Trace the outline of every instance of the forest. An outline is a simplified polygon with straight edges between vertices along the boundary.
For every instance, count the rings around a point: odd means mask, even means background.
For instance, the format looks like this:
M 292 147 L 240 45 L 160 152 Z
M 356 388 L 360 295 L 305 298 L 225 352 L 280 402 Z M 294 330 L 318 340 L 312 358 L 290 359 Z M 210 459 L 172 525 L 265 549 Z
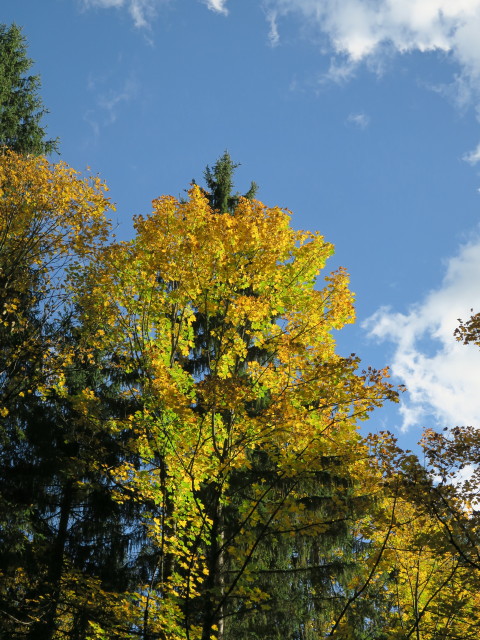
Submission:
M 0 26 L 0 638 L 22 640 L 476 640 L 480 634 L 480 432 L 471 426 L 422 433 L 421 456 L 400 448 L 389 431 L 364 436 L 359 427 L 383 403 L 398 402 L 403 391 L 390 383 L 388 369 L 377 370 L 336 352 L 334 333 L 356 318 L 346 270 L 327 270 L 333 247 L 320 233 L 293 229 L 291 212 L 258 201 L 254 182 L 243 196 L 234 189 L 235 163 L 227 152 L 204 170 L 203 184 L 187 184 L 184 198 L 161 196 L 153 201 L 151 214 L 135 217 L 133 240 L 116 241 L 110 218 L 113 211 L 106 184 L 96 175 L 82 174 L 57 159 L 58 139 L 47 139 L 39 77 L 31 75 L 26 41 L 18 25 Z M 480 314 L 471 314 L 452 335 L 468 349 L 480 347 Z

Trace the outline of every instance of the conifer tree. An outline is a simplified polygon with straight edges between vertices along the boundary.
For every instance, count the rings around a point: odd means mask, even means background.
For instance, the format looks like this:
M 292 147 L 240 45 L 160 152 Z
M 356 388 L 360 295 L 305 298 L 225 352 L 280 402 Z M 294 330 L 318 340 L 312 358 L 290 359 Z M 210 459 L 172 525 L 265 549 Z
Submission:
M 217 210 L 221 213 L 233 213 L 239 201 L 240 193 L 233 193 L 233 177 L 235 169 L 241 165 L 233 162 L 227 150 L 223 155 L 219 158 L 212 168 L 207 165 L 203 175 L 207 186 L 206 194 L 210 205 L 213 210 Z M 242 196 L 250 200 L 254 198 L 258 189 L 258 185 L 252 181 L 249 190 Z
M 58 149 L 58 139 L 47 140 L 45 128 L 41 124 L 41 120 L 47 112 L 39 95 L 40 86 L 40 77 L 36 75 L 27 75 L 33 63 L 27 56 L 27 49 L 26 40 L 18 26 L 14 24 L 8 27 L 4 23 L 0 27 L 0 148 L 5 147 L 22 154 L 30 153 L 35 155 L 48 154 Z
M 120 441 L 97 425 L 113 416 L 121 417 L 125 401 L 118 390 L 121 384 L 106 359 L 98 355 L 91 362 L 84 359 L 76 347 L 78 328 L 74 324 L 68 296 L 59 284 L 64 279 L 64 271 L 81 247 L 82 241 L 105 240 L 107 226 L 100 213 L 109 205 L 102 197 L 100 181 L 82 184 L 63 164 L 53 167 L 33 157 L 57 151 L 57 140 L 48 140 L 40 121 L 47 112 L 39 95 L 40 78 L 27 74 L 33 62 L 26 56 L 26 41 L 17 25 L 0 25 L 0 187 L 2 191 L 0 229 L 0 306 L 3 320 L 0 326 L 0 410 L 1 414 L 0 483 L 0 624 L 11 639 L 50 640 L 60 628 L 65 637 L 84 638 L 90 631 L 89 618 L 106 619 L 114 626 L 117 620 L 111 612 L 109 591 L 124 592 L 131 584 L 131 571 L 127 556 L 136 539 L 133 511 L 112 501 L 111 492 L 96 469 L 100 463 L 125 457 Z M 71 351 L 70 363 L 64 371 L 65 388 L 48 388 L 57 365 L 48 362 L 48 354 Z M 100 415 L 93 410 L 88 420 L 79 409 L 78 394 L 88 386 L 102 399 Z M 88 208 L 98 207 L 98 220 L 88 219 Z M 72 207 L 65 219 L 63 209 L 71 196 Z M 49 199 L 50 186 L 59 191 Z M 89 600 L 93 589 L 96 593 L 96 603 Z M 66 199 L 57 203 L 58 193 L 63 193 Z M 18 194 L 11 186 L 16 179 Z
M 1 423 L 0 462 L 2 469 L 0 481 L 0 545 L 2 584 L 0 603 L 0 617 L 6 630 L 10 624 L 9 637 L 15 637 L 15 620 L 22 636 L 30 632 L 30 624 L 24 624 L 22 601 L 35 592 L 42 575 L 41 545 L 36 547 L 35 539 L 49 537 L 39 514 L 45 511 L 45 497 L 51 490 L 56 471 L 52 456 L 43 460 L 40 450 L 52 452 L 53 441 L 47 442 L 49 419 L 58 424 L 59 415 L 52 417 L 50 409 L 42 405 L 37 389 L 46 381 L 45 356 L 53 346 L 58 332 L 51 317 L 58 309 L 49 278 L 63 262 L 61 244 L 55 236 L 57 225 L 51 217 L 26 213 L 28 208 L 15 191 L 29 171 L 42 173 L 41 162 L 35 167 L 15 154 L 35 156 L 57 150 L 57 140 L 45 140 L 45 129 L 39 124 L 46 111 L 39 95 L 40 81 L 38 76 L 27 75 L 33 62 L 27 57 L 26 41 L 17 25 L 0 26 L 0 187 L 2 195 L 0 202 L 0 305 L 2 321 L 0 325 L 0 387 Z M 38 449 L 39 437 L 43 431 L 43 449 Z M 13 579 L 20 571 L 25 580 Z M 51 256 L 51 269 L 44 267 Z

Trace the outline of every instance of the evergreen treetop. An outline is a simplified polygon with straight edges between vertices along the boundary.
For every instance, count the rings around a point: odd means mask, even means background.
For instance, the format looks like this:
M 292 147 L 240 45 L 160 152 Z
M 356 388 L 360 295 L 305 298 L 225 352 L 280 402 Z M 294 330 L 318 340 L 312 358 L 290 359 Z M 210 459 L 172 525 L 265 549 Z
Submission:
M 233 173 L 240 163 L 234 163 L 226 150 L 223 155 L 219 158 L 212 168 L 207 165 L 203 175 L 210 193 L 208 194 L 209 203 L 212 208 L 223 213 L 232 213 L 239 202 L 240 193 L 232 194 L 233 186 Z M 244 195 L 247 199 L 254 199 L 259 186 L 252 180 L 250 188 Z
M 26 39 L 22 33 L 21 28 L 14 24 L 10 25 L 0 24 L 0 147 L 6 147 L 18 153 L 40 155 L 57 151 L 58 139 L 45 140 L 46 129 L 40 125 L 40 121 L 48 111 L 44 108 L 42 100 L 38 94 L 41 84 L 39 75 L 26 75 L 34 63 L 27 55 Z

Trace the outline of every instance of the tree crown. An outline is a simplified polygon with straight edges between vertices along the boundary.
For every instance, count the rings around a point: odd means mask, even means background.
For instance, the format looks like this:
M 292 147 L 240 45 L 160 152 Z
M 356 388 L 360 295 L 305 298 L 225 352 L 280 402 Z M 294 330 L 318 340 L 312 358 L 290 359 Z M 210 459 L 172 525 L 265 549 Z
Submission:
M 27 55 L 26 40 L 18 26 L 14 24 L 8 27 L 3 23 L 0 27 L 0 147 L 6 147 L 18 153 L 40 155 L 57 151 L 58 145 L 58 139 L 45 140 L 46 130 L 39 124 L 43 117 L 48 111 L 44 108 L 42 100 L 38 94 L 41 84 L 39 75 L 26 75 L 34 62 Z

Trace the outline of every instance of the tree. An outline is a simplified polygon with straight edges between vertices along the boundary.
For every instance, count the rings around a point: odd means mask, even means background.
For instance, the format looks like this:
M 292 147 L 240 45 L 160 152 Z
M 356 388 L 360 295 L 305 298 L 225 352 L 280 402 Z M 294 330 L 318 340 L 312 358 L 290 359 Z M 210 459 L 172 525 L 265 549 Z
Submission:
M 13 24 L 9 27 L 3 24 L 0 28 L 0 147 L 5 147 L 22 154 L 30 153 L 35 155 L 48 154 L 58 149 L 58 139 L 45 140 L 45 129 L 40 123 L 43 117 L 47 112 L 38 93 L 40 86 L 40 76 L 26 75 L 34 62 L 27 57 L 26 40 L 18 26 Z
M 71 375 L 74 353 L 60 350 L 66 326 L 62 319 L 68 308 L 69 293 L 65 285 L 66 272 L 91 258 L 98 246 L 106 241 L 109 227 L 104 214 L 109 205 L 99 178 L 81 178 L 63 163 L 52 165 L 45 159 L 31 155 L 23 156 L 8 150 L 0 158 L 0 370 L 1 461 L 0 494 L 2 513 L 0 520 L 1 573 L 0 610 L 3 625 L 11 637 L 51 638 L 61 582 L 66 568 L 67 531 L 72 523 L 76 482 L 85 463 L 76 458 L 80 434 L 78 409 L 66 405 L 63 389 Z
M 280 533 L 274 527 L 263 533 L 256 550 L 255 566 L 250 568 L 256 587 L 268 595 L 268 607 L 253 609 L 237 598 L 235 616 L 228 612 L 228 624 L 225 631 L 225 638 L 297 639 L 317 638 L 320 628 L 328 628 L 331 620 L 348 616 L 350 625 L 359 632 L 364 626 L 372 627 L 375 623 L 375 610 L 362 600 L 362 611 L 350 604 L 342 615 L 342 610 L 352 593 L 348 586 L 354 575 L 365 578 L 362 568 L 367 559 L 369 545 L 358 540 L 358 523 L 368 512 L 370 516 L 375 509 L 374 487 L 353 487 L 353 479 L 345 477 L 341 458 L 324 456 L 321 469 L 313 469 L 297 484 L 297 491 L 304 493 L 303 504 L 309 511 L 311 518 L 330 523 L 321 536 L 313 536 L 301 529 Z M 238 193 L 234 195 L 233 174 L 237 166 L 226 151 L 212 168 L 207 167 L 204 175 L 208 189 L 204 192 L 212 209 L 217 212 L 233 214 L 240 198 Z M 252 457 L 250 469 L 235 473 L 235 485 L 245 496 L 249 487 L 262 479 L 270 484 L 272 496 L 275 492 L 280 500 L 287 484 L 282 476 L 276 473 L 275 464 L 263 450 Z M 200 355 L 205 344 L 201 342 L 207 331 L 200 313 L 192 325 L 196 341 L 195 354 L 188 369 L 198 374 L 205 371 L 205 362 Z M 249 357 L 259 362 L 268 361 L 269 354 L 257 348 Z M 234 521 L 232 505 L 235 501 L 235 492 L 231 492 L 229 514 L 225 536 Z M 253 181 L 249 190 L 244 197 L 252 201 L 258 187 Z M 255 292 L 247 288 L 245 294 L 256 298 Z M 256 409 L 265 408 L 267 400 L 263 399 Z M 231 566 L 227 571 L 231 574 L 236 571 Z
M 233 175 L 236 168 L 241 165 L 233 162 L 228 152 L 226 150 L 211 169 L 207 164 L 204 175 L 208 190 L 204 192 L 208 199 L 210 207 L 214 210 L 218 210 L 221 213 L 233 213 L 239 202 L 240 194 L 233 194 Z M 254 182 L 252 182 L 249 189 L 243 197 L 252 200 L 255 196 L 259 186 Z
M 30 587 L 25 587 L 39 566 L 32 562 L 29 568 L 18 568 L 26 562 L 25 553 L 31 537 L 41 478 L 32 468 L 37 463 L 27 433 L 36 427 L 37 433 L 45 423 L 38 390 L 48 377 L 47 354 L 54 348 L 55 330 L 50 316 L 58 313 L 61 290 L 56 281 L 57 272 L 68 262 L 68 254 L 74 249 L 68 221 L 65 217 L 65 202 L 59 202 L 59 193 L 53 194 L 56 187 L 69 204 L 81 191 L 73 187 L 68 198 L 67 182 L 74 176 L 60 166 L 56 172 L 43 161 L 22 160 L 11 151 L 37 155 L 57 150 L 57 140 L 45 141 L 45 130 L 39 124 L 46 111 L 37 93 L 41 83 L 38 76 L 24 76 L 33 63 L 26 56 L 25 39 L 16 25 L 0 25 L 0 145 L 1 149 L 0 186 L 0 303 L 2 321 L 0 325 L 0 411 L 2 423 L 0 456 L 3 471 L 0 481 L 0 499 L 3 515 L 0 525 L 0 544 L 3 560 L 2 616 L 5 622 L 23 624 L 21 609 L 16 609 L 18 592 L 28 593 Z M 15 580 L 9 588 L 10 577 L 21 571 L 27 580 Z M 82 220 L 91 228 L 88 216 Z M 51 205 L 58 207 L 58 212 L 51 209 Z M 77 241 L 83 234 L 77 233 Z
M 428 430 L 425 434 L 422 442 L 425 464 L 421 464 L 417 456 L 399 448 L 391 434 L 385 433 L 370 437 L 374 448 L 374 456 L 383 466 L 383 484 L 387 501 L 395 504 L 395 513 L 388 542 L 383 549 L 379 563 L 393 578 L 386 587 L 393 596 L 385 627 L 388 631 L 388 638 L 415 638 L 455 640 L 478 637 L 480 622 L 478 615 L 479 569 L 478 555 L 479 527 L 478 513 L 472 508 L 478 497 L 478 468 L 474 468 L 467 479 L 462 480 L 458 472 L 478 458 L 478 435 L 474 429 L 457 428 L 447 435 Z M 381 522 L 377 519 L 376 529 L 381 532 Z
M 82 179 L 63 163 L 52 165 L 44 158 L 26 157 L 8 151 L 0 157 L 0 303 L 2 317 L 0 400 L 4 403 L 0 410 L 4 418 L 9 413 L 8 402 L 27 392 L 36 373 L 22 369 L 22 363 L 27 363 L 30 368 L 38 359 L 38 354 L 45 358 L 50 345 L 42 343 L 42 330 L 59 314 L 67 292 L 65 285 L 65 270 L 92 256 L 98 246 L 106 241 L 109 227 L 104 214 L 109 205 L 104 193 L 104 186 L 98 178 Z
M 142 408 L 121 421 L 115 421 L 111 428 L 130 431 L 139 465 L 128 461 L 103 471 L 116 485 L 117 501 L 133 500 L 148 505 L 142 516 L 155 562 L 137 594 L 143 613 L 142 638 L 199 638 L 224 637 L 230 617 L 268 607 L 269 596 L 256 578 L 260 546 L 301 533 L 313 539 L 330 534 L 338 520 L 349 518 L 346 495 L 355 494 L 373 478 L 366 451 L 357 432 L 357 422 L 387 398 L 396 400 L 396 393 L 384 379 L 386 372 L 357 372 L 358 359 L 337 356 L 332 331 L 354 320 L 347 275 L 343 270 L 328 276 L 323 290 L 314 289 L 315 281 L 332 249 L 319 234 L 292 231 L 287 212 L 240 197 L 233 214 L 217 215 L 203 191 L 194 184 L 185 203 L 166 196 L 155 201 L 152 216 L 136 218 L 136 239 L 106 248 L 93 265 L 74 281 L 85 339 L 82 349 L 104 349 L 124 370 L 139 372 L 138 382 L 128 391 L 142 398 Z M 325 510 L 308 508 L 314 474 L 330 476 L 334 459 L 338 489 L 324 503 L 335 507 L 334 517 Z M 262 468 L 263 475 L 248 472 Z

